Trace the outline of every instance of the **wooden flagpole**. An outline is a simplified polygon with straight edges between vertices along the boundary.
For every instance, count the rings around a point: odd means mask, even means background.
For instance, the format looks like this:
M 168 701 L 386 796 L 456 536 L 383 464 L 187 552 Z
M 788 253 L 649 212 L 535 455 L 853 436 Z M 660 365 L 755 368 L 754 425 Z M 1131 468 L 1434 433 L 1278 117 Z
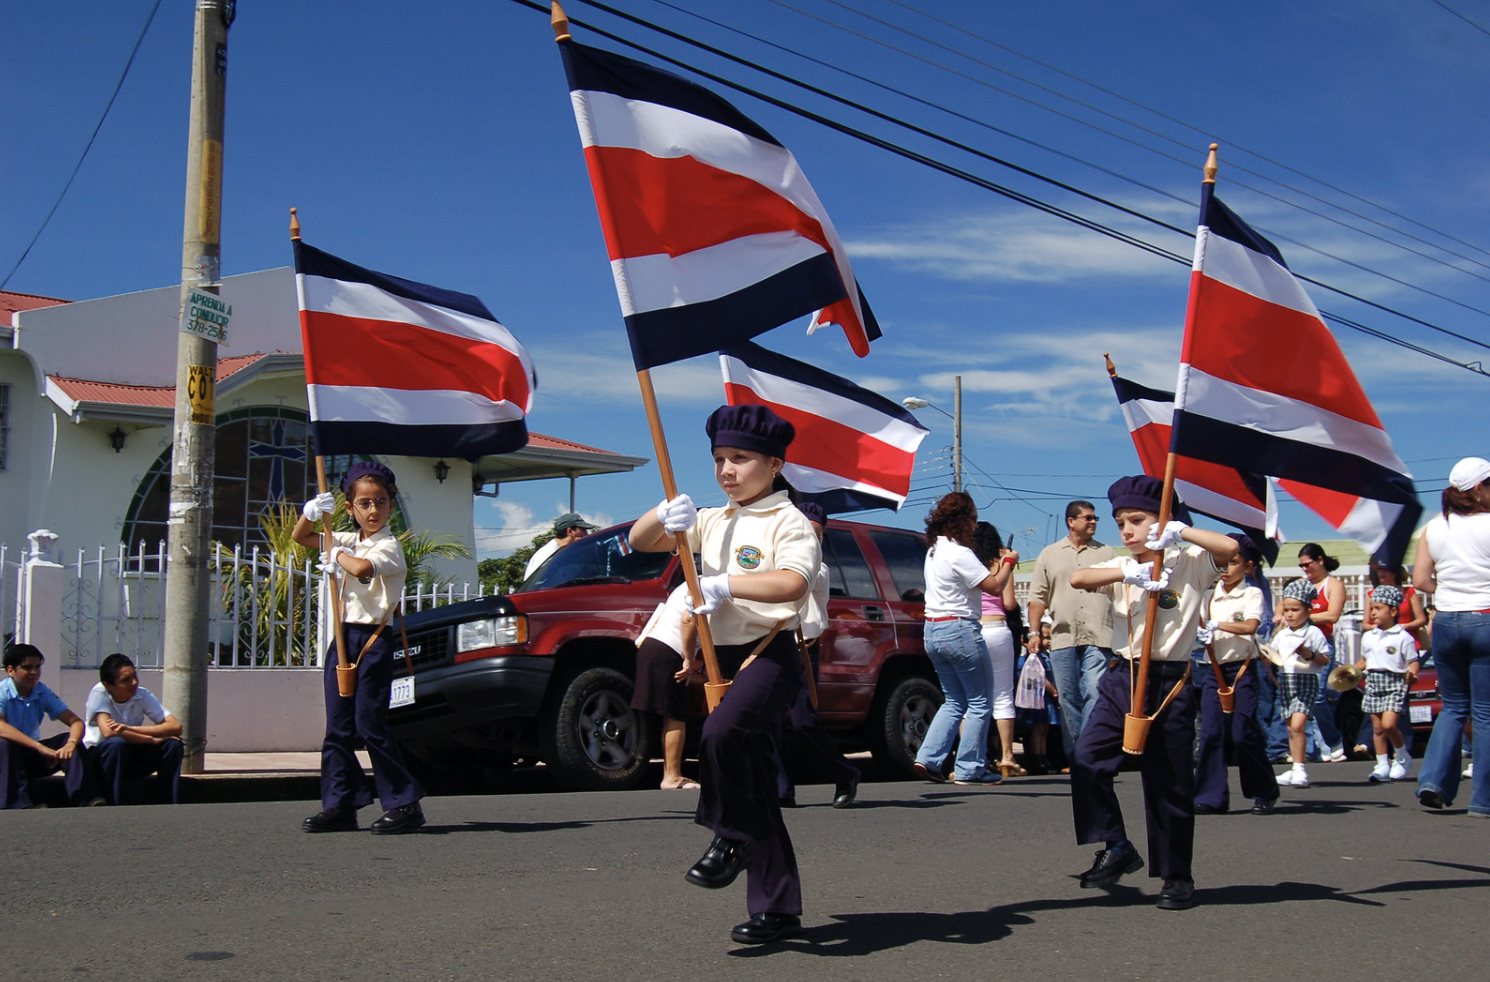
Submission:
M 332 599 L 338 690 L 341 697 L 351 697 L 355 690 L 355 675 L 347 654 L 344 619 L 343 602 L 337 584 L 328 584 L 328 592 Z M 319 493 L 326 493 L 328 489 L 324 455 L 316 453 L 315 462 Z M 322 518 L 322 554 L 327 556 L 332 548 L 331 523 L 330 515 Z M 291 207 L 290 232 L 292 241 L 301 241 L 301 229 L 296 208 Z
M 637 374 L 665 494 L 668 501 L 677 496 L 678 491 L 649 369 L 640 369 Z M 705 686 L 707 706 L 710 712 L 717 706 L 730 683 L 722 677 L 707 617 L 696 618 L 698 637 L 705 664 L 707 681 Z M 696 605 L 702 602 L 698 573 L 686 532 L 675 533 L 676 546 L 692 601 Z M 551 22 L 557 43 L 572 39 L 567 18 L 559 2 L 551 2 Z

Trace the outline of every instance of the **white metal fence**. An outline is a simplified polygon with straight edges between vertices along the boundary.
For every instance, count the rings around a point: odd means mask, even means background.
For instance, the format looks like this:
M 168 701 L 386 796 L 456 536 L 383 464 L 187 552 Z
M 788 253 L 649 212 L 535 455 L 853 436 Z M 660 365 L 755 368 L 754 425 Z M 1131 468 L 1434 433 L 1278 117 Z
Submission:
M 329 623 L 322 620 L 322 576 L 310 562 L 300 566 L 286 563 L 267 550 L 217 547 L 211 567 L 208 635 L 210 664 L 216 667 L 261 668 L 321 665 Z M 124 652 L 142 668 L 163 667 L 167 547 L 163 541 L 154 548 L 117 546 L 78 551 L 65 565 L 59 664 L 75 667 L 96 667 L 110 652 Z M 21 631 L 25 590 L 23 563 L 13 561 L 7 547 L 0 544 L 0 622 L 8 633 Z M 471 584 L 412 584 L 403 596 L 405 614 L 480 596 L 480 589 Z

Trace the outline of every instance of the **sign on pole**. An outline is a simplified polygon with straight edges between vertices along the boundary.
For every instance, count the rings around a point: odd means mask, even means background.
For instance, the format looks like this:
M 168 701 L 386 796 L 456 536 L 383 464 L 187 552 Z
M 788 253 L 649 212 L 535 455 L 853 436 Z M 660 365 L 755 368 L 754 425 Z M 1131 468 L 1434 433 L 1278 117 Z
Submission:
M 182 308 L 181 333 L 196 335 L 219 344 L 227 344 L 229 337 L 229 324 L 233 311 L 232 305 L 215 295 L 191 289 Z

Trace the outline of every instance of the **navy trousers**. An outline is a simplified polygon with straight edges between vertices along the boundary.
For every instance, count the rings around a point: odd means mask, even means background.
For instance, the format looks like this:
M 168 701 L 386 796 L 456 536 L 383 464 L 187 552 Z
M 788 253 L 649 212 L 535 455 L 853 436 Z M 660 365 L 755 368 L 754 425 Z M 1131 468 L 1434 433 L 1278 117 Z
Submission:
M 127 742 L 123 737 L 110 737 L 102 740 L 91 751 L 94 757 L 98 777 L 111 805 L 122 804 L 122 785 L 125 778 L 142 778 L 155 773 L 153 802 L 160 804 L 176 804 L 178 800 L 179 774 L 185 747 L 180 739 L 168 739 L 159 744 L 141 744 Z
M 372 803 L 374 790 L 385 810 L 408 806 L 421 800 L 425 792 L 408 770 L 387 722 L 393 671 L 393 646 L 386 629 L 363 655 L 358 666 L 356 693 L 348 699 L 339 695 L 336 677 L 336 659 L 334 645 L 327 652 L 324 680 L 326 731 L 322 749 L 321 790 L 323 808 L 356 809 Z M 376 625 L 351 623 L 345 625 L 349 659 L 357 657 Z M 374 779 L 370 784 L 355 754 L 356 740 L 359 736 L 368 750 Z
M 69 760 L 60 762 L 44 756 L 32 748 L 6 740 L 0 740 L 0 809 L 24 809 L 32 807 L 34 803 L 29 793 L 30 780 L 47 776 L 59 770 L 64 770 L 64 784 L 69 803 L 73 805 L 81 804 L 87 792 L 91 791 L 91 772 L 87 751 L 79 745 Z M 61 733 L 38 741 L 54 750 L 60 749 L 69 739 L 69 734 Z
M 1257 718 L 1260 691 L 1258 673 L 1262 671 L 1261 663 L 1253 661 L 1237 683 L 1240 663 L 1222 664 L 1223 677 L 1234 689 L 1234 711 L 1229 717 L 1222 711 L 1214 672 L 1208 660 L 1195 667 L 1200 681 L 1200 726 L 1199 749 L 1195 773 L 1195 803 L 1227 811 L 1229 807 L 1228 757 L 1235 756 L 1243 796 L 1250 799 L 1269 799 L 1278 796 L 1278 786 L 1267 757 L 1265 736 Z
M 1196 707 L 1195 686 L 1186 682 L 1170 705 L 1153 721 L 1140 761 L 1148 834 L 1149 870 L 1152 877 L 1191 879 L 1194 832 L 1194 780 L 1193 759 Z M 1126 755 L 1122 749 L 1124 719 L 1130 708 L 1131 663 L 1123 659 L 1102 677 L 1096 700 L 1076 744 L 1071 776 L 1073 817 L 1078 843 L 1109 843 L 1129 838 L 1114 787 L 1115 777 Z M 1186 663 L 1154 661 L 1151 665 L 1144 707 L 1152 713 L 1182 675 Z
M 782 632 L 747 668 L 732 672 L 747 657 L 754 644 L 717 647 L 722 672 L 735 677 L 720 704 L 705 720 L 699 746 L 701 792 L 695 820 L 722 838 L 753 843 L 752 862 L 747 874 L 747 910 L 752 915 L 763 913 L 798 915 L 802 912 L 800 879 L 793 847 L 778 803 L 778 759 L 772 733 L 803 685 L 797 649 L 789 633 Z
M 786 727 L 791 733 L 784 734 L 779 745 L 782 754 L 791 752 L 794 759 L 812 777 L 820 776 L 836 786 L 846 784 L 858 774 L 857 768 L 846 760 L 837 743 L 822 725 L 811 705 L 810 693 L 804 681 L 786 714 Z M 778 798 L 792 800 L 795 796 L 795 786 L 784 760 L 778 759 Z M 818 646 L 815 640 L 810 647 L 811 664 L 816 675 Z M 796 664 L 802 670 L 800 653 Z

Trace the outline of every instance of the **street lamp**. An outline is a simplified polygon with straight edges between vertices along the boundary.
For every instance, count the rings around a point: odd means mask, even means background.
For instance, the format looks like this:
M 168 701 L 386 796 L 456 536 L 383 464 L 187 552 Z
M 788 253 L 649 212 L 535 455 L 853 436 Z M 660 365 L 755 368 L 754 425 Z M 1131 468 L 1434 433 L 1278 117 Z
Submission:
M 962 491 L 962 396 L 961 375 L 954 377 L 954 412 L 950 413 L 926 399 L 918 397 L 908 397 L 902 400 L 902 405 L 908 409 L 932 408 L 953 420 L 954 428 L 953 460 L 954 468 L 954 491 Z

